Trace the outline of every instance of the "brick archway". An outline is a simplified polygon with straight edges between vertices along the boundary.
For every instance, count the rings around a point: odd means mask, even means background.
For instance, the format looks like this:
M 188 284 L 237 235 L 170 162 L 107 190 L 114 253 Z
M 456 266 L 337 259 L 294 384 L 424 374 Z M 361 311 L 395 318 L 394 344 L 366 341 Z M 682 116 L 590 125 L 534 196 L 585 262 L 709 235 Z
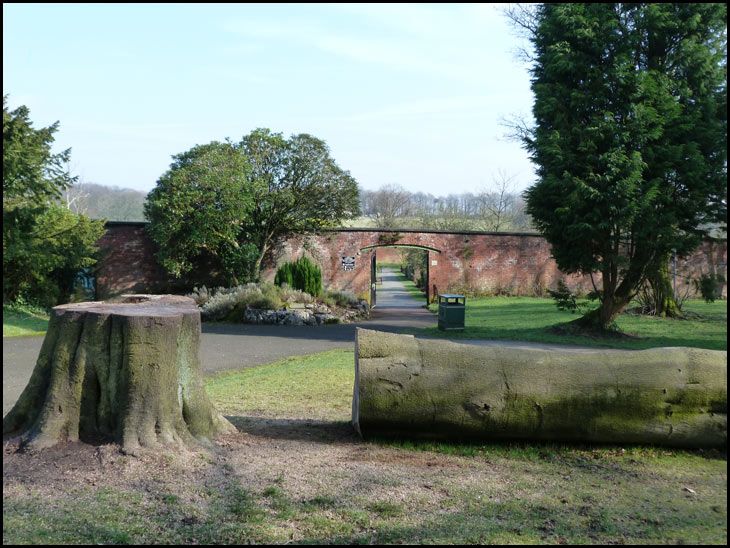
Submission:
M 433 247 L 423 245 L 406 243 L 382 243 L 361 248 L 359 253 L 372 251 L 371 262 L 370 287 L 370 299 L 371 307 L 376 301 L 377 285 L 375 269 L 377 260 L 376 258 L 378 249 L 391 248 L 397 248 L 416 249 L 424 251 L 426 254 L 425 266 L 426 264 L 425 277 L 425 294 L 426 304 L 431 302 L 432 292 L 435 299 L 436 290 L 435 285 L 433 292 L 431 289 L 431 266 L 433 262 L 435 268 L 438 263 L 437 259 L 432 261 L 431 254 L 432 253 L 441 255 L 442 251 Z
M 410 248 L 419 249 L 430 252 L 434 252 L 440 254 L 442 251 L 435 248 L 414 244 L 379 244 L 361 248 L 360 251 L 368 251 L 373 249 L 384 248 Z
M 369 299 L 372 287 L 371 282 L 372 259 L 377 250 L 390 247 L 408 247 L 425 248 L 428 253 L 428 293 L 431 300 L 441 293 L 475 292 L 489 294 L 534 295 L 542 292 L 544 287 L 554 287 L 561 275 L 550 255 L 550 247 L 539 234 L 434 231 L 424 231 L 409 229 L 392 230 L 378 229 L 342 228 L 309 235 L 298 235 L 281 242 L 271 253 L 262 279 L 272 281 L 278 266 L 306 254 L 321 266 L 323 286 L 352 293 L 359 298 Z M 569 287 L 589 291 L 592 287 L 590 277 L 565 276 Z

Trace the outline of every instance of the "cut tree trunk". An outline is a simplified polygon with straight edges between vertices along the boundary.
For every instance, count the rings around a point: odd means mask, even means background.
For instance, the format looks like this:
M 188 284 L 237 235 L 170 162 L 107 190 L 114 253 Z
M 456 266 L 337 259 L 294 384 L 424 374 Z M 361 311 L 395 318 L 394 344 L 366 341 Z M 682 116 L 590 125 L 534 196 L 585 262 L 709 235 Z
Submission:
M 235 431 L 234 427 L 213 408 L 204 389 L 199 357 L 200 315 L 192 299 L 169 295 L 154 296 L 131 295 L 116 303 L 92 302 L 57 306 L 52 311 L 49 327 L 30 381 L 13 408 L 3 420 L 3 434 L 21 435 L 21 444 L 36 449 L 50 447 L 62 441 L 91 440 L 107 440 L 120 443 L 124 452 L 133 454 L 141 448 L 153 448 L 160 445 L 186 447 L 209 443 L 219 433 Z
M 686 447 L 725 447 L 727 439 L 727 352 L 691 348 L 661 348 L 638 351 L 608 350 L 549 350 L 500 346 L 480 346 L 433 340 L 419 340 L 409 335 L 399 335 L 358 329 L 356 343 L 356 375 L 353 402 L 353 424 L 360 434 L 434 439 L 513 440 L 543 440 L 610 443 L 642 443 Z

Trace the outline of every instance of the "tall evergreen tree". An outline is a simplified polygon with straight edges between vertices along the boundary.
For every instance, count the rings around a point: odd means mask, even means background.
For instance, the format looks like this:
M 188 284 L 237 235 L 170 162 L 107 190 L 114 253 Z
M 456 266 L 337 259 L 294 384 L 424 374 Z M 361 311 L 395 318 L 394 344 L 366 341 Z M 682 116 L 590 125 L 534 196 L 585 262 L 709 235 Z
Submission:
M 601 308 L 581 319 L 581 323 L 606 329 L 624 309 L 649 275 L 658 273 L 673 249 L 684 256 L 698 246 L 712 224 L 726 221 L 727 204 L 726 167 L 727 132 L 726 5 L 693 3 L 629 4 L 590 3 L 586 4 L 542 4 L 529 17 L 523 12 L 517 22 L 529 32 L 534 51 L 532 74 L 535 126 L 523 134 L 523 141 L 537 167 L 538 182 L 525 192 L 528 212 L 552 246 L 554 257 L 563 272 L 601 274 Z
M 46 128 L 33 129 L 28 107 L 21 106 L 11 112 L 7 107 L 7 96 L 3 96 L 3 301 L 12 301 L 20 297 L 48 306 L 68 301 L 76 274 L 82 269 L 90 267 L 96 262 L 96 249 L 94 245 L 104 232 L 103 221 L 92 221 L 54 204 L 74 181 L 64 166 L 70 158 L 70 149 L 54 155 L 51 151 L 58 122 Z

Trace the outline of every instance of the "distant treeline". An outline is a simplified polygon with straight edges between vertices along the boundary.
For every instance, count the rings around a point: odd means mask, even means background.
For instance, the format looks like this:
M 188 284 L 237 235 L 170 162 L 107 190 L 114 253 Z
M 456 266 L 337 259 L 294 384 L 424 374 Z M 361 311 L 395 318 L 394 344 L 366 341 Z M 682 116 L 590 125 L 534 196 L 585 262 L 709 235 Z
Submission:
M 90 183 L 77 183 L 68 189 L 61 199 L 73 213 L 84 215 L 93 219 L 106 219 L 110 221 L 144 221 L 144 205 L 147 193 L 133 189 Z
M 445 197 L 420 192 L 414 193 L 395 185 L 387 185 L 376 191 L 361 190 L 361 209 L 370 226 L 381 228 L 390 228 L 448 230 L 463 230 L 517 232 L 534 231 L 522 197 L 509 187 L 509 180 L 504 180 L 491 189 L 483 189 L 476 193 L 449 194 Z
M 521 232 L 534 230 L 524 209 L 524 202 L 519 194 L 509 189 L 505 181 L 491 190 L 482 190 L 476 193 L 451 194 L 445 197 L 419 192 L 410 192 L 397 185 L 387 185 L 377 190 L 360 190 L 362 216 L 358 219 L 350 221 L 347 225 L 378 228 L 452 230 L 509 231 Z M 62 199 L 71 211 L 95 219 L 106 219 L 110 221 L 145 221 L 144 206 L 147 194 L 137 190 L 91 183 L 74 184 L 68 189 Z

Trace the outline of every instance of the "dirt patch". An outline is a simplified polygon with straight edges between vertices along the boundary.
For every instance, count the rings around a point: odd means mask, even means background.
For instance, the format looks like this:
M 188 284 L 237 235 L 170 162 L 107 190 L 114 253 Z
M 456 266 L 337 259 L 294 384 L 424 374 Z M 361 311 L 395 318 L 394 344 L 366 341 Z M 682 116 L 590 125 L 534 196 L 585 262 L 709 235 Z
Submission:
M 136 457 L 122 454 L 117 444 L 93 445 L 81 442 L 67 443 L 38 452 L 25 452 L 15 440 L 5 440 L 3 464 L 4 495 L 25 491 L 61 496 L 91 487 L 138 491 L 153 499 L 161 500 L 172 494 L 192 502 L 207 490 L 225 491 L 234 478 L 250 492 L 260 493 L 274 485 L 282 486 L 289 499 L 300 502 L 326 496 L 342 502 L 346 499 L 391 500 L 412 495 L 414 490 L 424 490 L 424 495 L 437 500 L 441 496 L 424 487 L 448 470 L 456 472 L 467 465 L 455 457 L 414 453 L 366 444 L 360 441 L 349 424 L 305 420 L 258 417 L 229 417 L 240 432 L 219 438 L 214 447 L 191 451 L 168 449 L 146 452 Z
M 417 468 L 430 467 L 455 468 L 469 468 L 468 464 L 462 459 L 458 458 L 448 458 L 448 456 L 442 455 L 437 456 L 429 454 L 415 453 L 406 453 L 399 451 L 394 451 L 374 450 L 373 448 L 367 447 L 354 452 L 348 457 L 351 461 L 358 462 L 365 462 L 389 465 L 409 466 Z
M 239 430 L 216 441 L 215 446 L 192 451 L 161 450 L 128 457 L 114 444 L 65 443 L 39 452 L 23 452 L 15 441 L 5 439 L 3 465 L 4 541 L 9 543 L 82 544 L 265 544 L 310 543 L 545 544 L 565 541 L 580 544 L 670 540 L 687 543 L 715 543 L 724 530 L 715 525 L 726 513 L 726 463 L 695 457 L 689 467 L 685 457 L 664 464 L 654 457 L 641 462 L 621 453 L 592 457 L 584 450 L 546 448 L 547 456 L 532 457 L 519 447 L 513 455 L 506 449 L 475 457 L 404 449 L 361 441 L 347 422 L 259 416 L 228 416 Z M 674 532 L 673 523 L 690 510 L 700 516 L 691 536 Z M 655 519 L 648 538 L 644 519 Z

